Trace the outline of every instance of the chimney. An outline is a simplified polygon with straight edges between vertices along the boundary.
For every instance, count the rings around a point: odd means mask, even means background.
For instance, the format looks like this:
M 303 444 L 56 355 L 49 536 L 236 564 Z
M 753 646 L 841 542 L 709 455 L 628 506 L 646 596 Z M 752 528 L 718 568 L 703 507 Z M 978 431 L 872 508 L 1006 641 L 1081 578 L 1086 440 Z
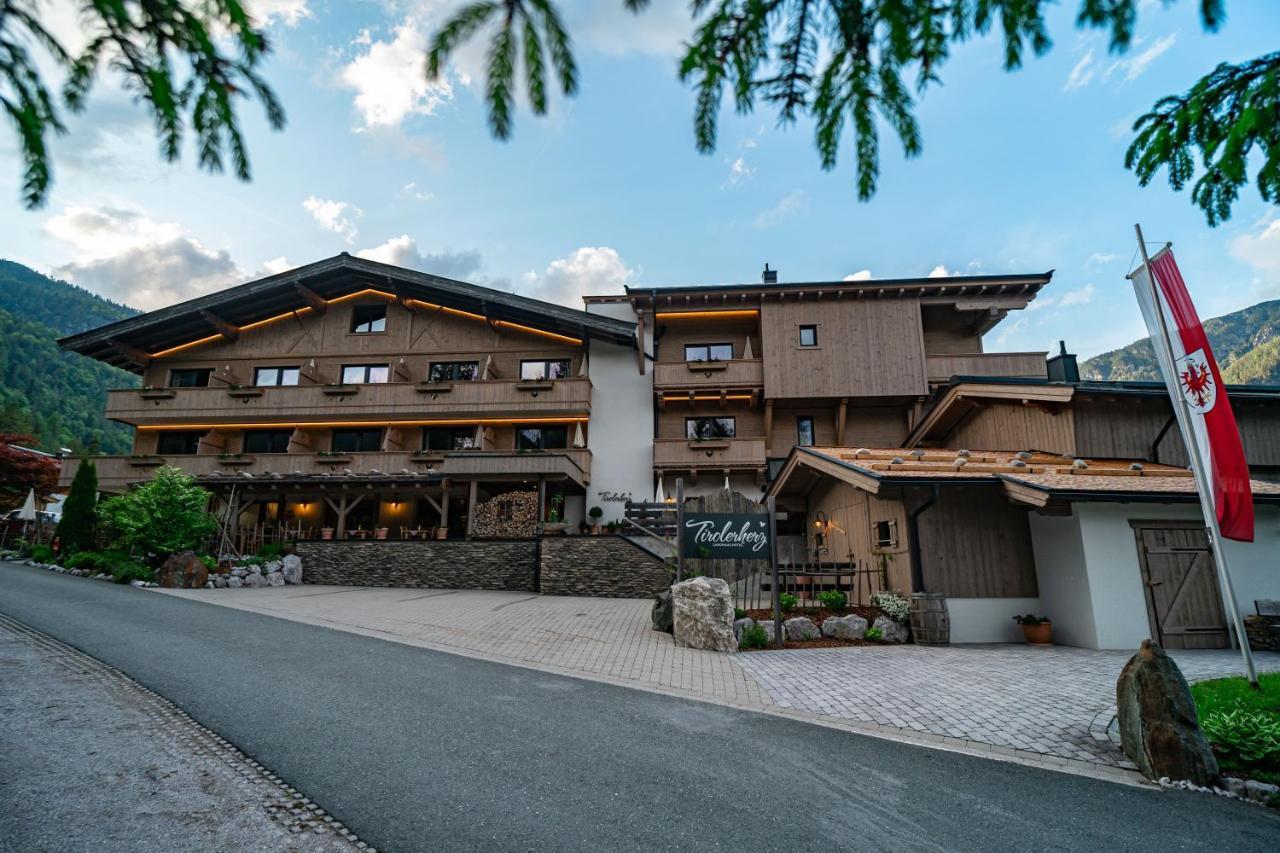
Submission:
M 765 284 L 776 284 L 778 279 L 777 278 L 777 270 L 771 270 L 767 262 L 762 273 L 762 282 Z
M 1047 359 L 1047 374 L 1050 382 L 1077 383 L 1081 380 L 1076 355 L 1068 353 L 1064 341 L 1060 341 L 1060 353 Z

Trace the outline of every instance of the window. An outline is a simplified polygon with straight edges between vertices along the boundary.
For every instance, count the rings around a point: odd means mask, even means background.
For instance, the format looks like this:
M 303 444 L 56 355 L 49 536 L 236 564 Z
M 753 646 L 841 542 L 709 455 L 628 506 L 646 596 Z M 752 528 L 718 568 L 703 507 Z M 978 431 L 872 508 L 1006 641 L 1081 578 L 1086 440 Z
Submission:
M 428 382 L 472 381 L 479 378 L 479 363 L 474 361 L 460 361 L 458 362 L 435 362 L 430 364 L 428 375 Z
M 550 427 L 518 429 L 516 435 L 516 449 L 521 450 L 565 449 L 568 445 L 568 426 L 551 426 Z
M 170 371 L 170 387 L 178 388 L 187 387 L 207 387 L 213 368 L 195 368 L 193 369 L 174 369 Z
M 446 428 L 425 428 L 423 434 L 422 449 L 436 451 L 475 449 L 475 435 L 476 429 L 472 427 L 448 427 Z
M 385 364 L 379 365 L 343 365 L 341 384 L 366 384 L 387 383 L 389 379 L 389 366 Z
M 300 368 L 296 367 L 260 367 L 255 369 L 255 386 L 295 386 L 299 383 Z
M 706 361 L 714 361 L 733 360 L 733 344 L 688 344 L 684 346 L 685 360 L 689 362 Z
M 796 420 L 796 442 L 798 446 L 813 446 L 815 442 L 814 419 L 812 416 L 798 416 Z
M 734 417 L 688 417 L 686 421 L 686 435 L 689 440 L 705 440 L 712 439 L 733 438 L 736 433 L 736 422 Z
M 898 543 L 897 536 L 896 521 L 892 520 L 876 521 L 873 530 L 876 549 L 885 550 L 896 548 Z
M 336 429 L 332 431 L 331 451 L 337 453 L 376 452 L 381 449 L 382 439 L 382 430 L 377 428 L 371 429 Z
M 799 328 L 799 345 L 802 347 L 817 347 L 817 325 L 801 325 Z
M 292 430 L 283 429 L 281 430 L 257 430 L 247 431 L 243 436 L 242 452 L 257 454 L 282 454 L 288 452 Z
M 381 333 L 386 331 L 386 317 L 387 307 L 383 304 L 375 305 L 357 305 L 353 307 L 352 315 L 351 332 L 360 334 Z
M 184 431 L 163 431 L 158 434 L 157 447 L 157 452 L 162 455 L 192 455 L 197 454 L 200 440 L 204 433 L 197 431 L 190 432 Z
M 570 360 L 565 359 L 561 360 L 521 360 L 520 373 L 521 380 L 566 379 L 570 374 Z

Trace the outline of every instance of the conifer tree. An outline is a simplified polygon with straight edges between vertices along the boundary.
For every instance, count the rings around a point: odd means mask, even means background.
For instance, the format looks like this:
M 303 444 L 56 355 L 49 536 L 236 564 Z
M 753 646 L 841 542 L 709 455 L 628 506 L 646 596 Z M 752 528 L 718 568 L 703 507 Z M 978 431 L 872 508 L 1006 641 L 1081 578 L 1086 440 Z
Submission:
M 78 467 L 63 507 L 62 517 L 57 527 L 56 535 L 59 539 L 65 556 L 81 551 L 94 549 L 96 544 L 97 520 L 97 496 L 98 480 L 94 463 L 88 459 L 83 459 Z

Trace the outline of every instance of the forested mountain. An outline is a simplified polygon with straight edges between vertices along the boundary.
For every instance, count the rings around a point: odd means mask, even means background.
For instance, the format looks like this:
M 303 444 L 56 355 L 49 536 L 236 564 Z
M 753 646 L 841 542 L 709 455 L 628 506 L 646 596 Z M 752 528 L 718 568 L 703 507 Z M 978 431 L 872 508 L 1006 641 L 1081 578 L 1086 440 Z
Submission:
M 1232 384 L 1280 385 L 1280 299 L 1257 304 L 1233 313 L 1204 321 L 1204 327 L 1226 382 Z M 1105 380 L 1155 380 L 1159 378 L 1153 350 L 1147 338 L 1124 347 L 1099 355 L 1084 362 L 1081 366 L 1082 378 Z
M 44 450 L 66 447 L 79 451 L 116 453 L 129 451 L 131 430 L 102 417 L 108 388 L 135 386 L 138 377 L 73 353 L 60 352 L 55 339 L 134 315 L 137 311 L 104 299 L 72 284 L 52 279 L 22 265 L 0 259 L 0 431 L 34 434 Z

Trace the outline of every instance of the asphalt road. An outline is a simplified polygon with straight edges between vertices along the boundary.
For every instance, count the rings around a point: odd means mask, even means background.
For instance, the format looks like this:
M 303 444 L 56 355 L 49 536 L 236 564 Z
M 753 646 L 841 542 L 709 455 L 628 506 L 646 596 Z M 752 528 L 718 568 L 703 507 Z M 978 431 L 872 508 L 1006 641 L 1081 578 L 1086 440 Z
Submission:
M 1274 851 L 1280 848 L 1280 816 L 1255 806 L 1205 795 L 1148 790 L 873 739 L 790 720 L 465 658 L 24 567 L 0 563 L 0 611 L 108 662 L 165 696 L 290 782 L 381 850 L 791 850 L 802 849 L 945 850 L 1137 850 Z

